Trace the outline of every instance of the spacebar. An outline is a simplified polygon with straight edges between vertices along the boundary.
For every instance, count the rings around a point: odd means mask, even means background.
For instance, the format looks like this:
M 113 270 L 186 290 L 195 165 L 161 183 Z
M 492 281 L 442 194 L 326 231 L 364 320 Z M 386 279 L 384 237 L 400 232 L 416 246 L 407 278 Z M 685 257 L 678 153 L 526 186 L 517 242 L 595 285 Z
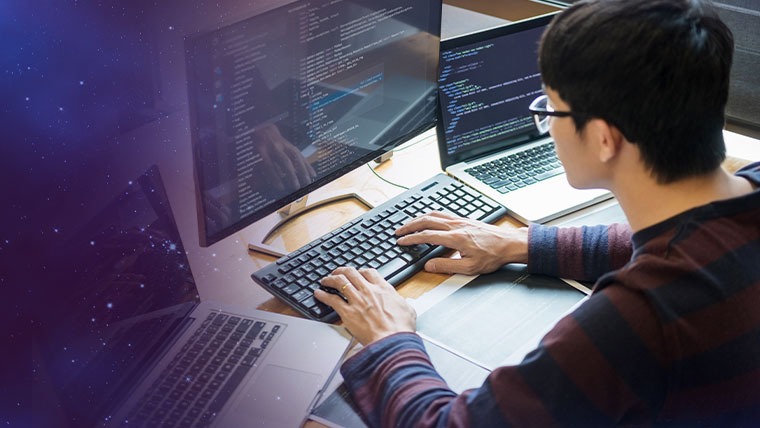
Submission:
M 400 270 L 408 266 L 410 263 L 400 258 L 394 258 L 387 263 L 377 268 L 378 273 L 384 278 L 387 279 Z
M 546 179 L 563 173 L 565 169 L 561 168 L 557 168 L 540 174 L 534 177 L 537 181 L 545 180 Z
M 251 367 L 244 365 L 240 365 L 235 370 L 217 394 L 209 406 L 208 411 L 214 413 L 218 413 L 237 388 Z

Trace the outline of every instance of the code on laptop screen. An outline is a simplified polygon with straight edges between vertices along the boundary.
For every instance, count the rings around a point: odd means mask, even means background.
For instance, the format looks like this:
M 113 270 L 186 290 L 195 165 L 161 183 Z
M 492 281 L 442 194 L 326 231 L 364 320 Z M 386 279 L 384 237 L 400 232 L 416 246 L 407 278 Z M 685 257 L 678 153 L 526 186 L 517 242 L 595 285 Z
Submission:
M 479 148 L 494 142 L 525 133 L 536 132 L 528 107 L 535 97 L 542 93 L 541 82 L 537 59 L 538 42 L 545 27 L 542 26 L 441 52 L 439 79 L 440 97 L 443 121 L 445 129 L 447 155 L 451 155 Z

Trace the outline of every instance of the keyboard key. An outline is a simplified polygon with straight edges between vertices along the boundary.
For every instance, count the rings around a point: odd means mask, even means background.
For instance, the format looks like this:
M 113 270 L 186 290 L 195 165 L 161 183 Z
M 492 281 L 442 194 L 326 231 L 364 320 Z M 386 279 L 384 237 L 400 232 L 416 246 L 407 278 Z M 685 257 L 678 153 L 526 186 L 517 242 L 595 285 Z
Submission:
M 243 358 L 240 364 L 245 366 L 252 367 L 255 363 L 257 359 L 257 357 L 249 354 Z
M 541 181 L 549 178 L 563 173 L 565 171 L 561 168 L 556 168 L 558 169 L 552 169 L 548 171 L 544 172 L 540 174 L 535 177 L 536 180 Z
M 262 322 L 256 322 L 252 328 L 250 329 L 246 335 L 247 338 L 251 338 L 254 339 L 258 335 L 261 330 L 266 324 Z
M 217 413 L 219 412 L 249 371 L 251 367 L 244 365 L 239 365 L 222 387 L 209 405 L 208 410 L 213 413 Z
M 317 302 L 313 295 L 313 293 L 310 293 L 309 297 L 301 301 L 302 305 L 307 308 L 311 308 L 312 306 L 316 305 Z M 270 334 L 271 336 L 275 333 L 274 329 Z
M 399 258 L 395 258 L 377 269 L 379 274 L 384 278 L 388 278 L 400 270 L 407 266 L 407 262 Z
M 292 295 L 293 299 L 299 302 L 306 299 L 306 298 L 312 294 L 310 289 L 303 289 Z
M 218 325 L 216 326 L 222 325 L 227 318 L 227 315 L 221 313 L 217 315 L 212 323 L 214 325 Z
M 401 247 L 403 252 L 408 254 L 415 258 L 419 258 L 420 257 L 432 248 L 432 246 L 425 244 L 417 244 L 417 245 Z

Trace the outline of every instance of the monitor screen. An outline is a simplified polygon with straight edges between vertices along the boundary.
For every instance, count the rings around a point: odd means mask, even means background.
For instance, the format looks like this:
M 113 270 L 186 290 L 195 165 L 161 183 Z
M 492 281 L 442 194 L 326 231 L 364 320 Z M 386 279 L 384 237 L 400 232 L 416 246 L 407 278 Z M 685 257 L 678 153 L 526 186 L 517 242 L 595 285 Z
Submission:
M 441 3 L 429 0 L 400 1 L 336 0 L 294 2 L 222 27 L 197 33 L 186 40 L 186 48 L 195 173 L 199 204 L 201 245 L 210 245 L 385 152 L 434 125 Z
M 528 21 L 512 24 L 479 34 L 445 41 L 440 52 L 440 70 L 439 77 L 441 116 L 445 140 L 445 151 L 441 149 L 442 158 L 455 159 L 467 158 L 491 151 L 495 143 L 500 150 L 510 145 L 508 141 L 521 142 L 537 133 L 532 117 L 528 110 L 530 103 L 542 92 L 537 53 L 539 40 L 551 16 L 547 16 Z

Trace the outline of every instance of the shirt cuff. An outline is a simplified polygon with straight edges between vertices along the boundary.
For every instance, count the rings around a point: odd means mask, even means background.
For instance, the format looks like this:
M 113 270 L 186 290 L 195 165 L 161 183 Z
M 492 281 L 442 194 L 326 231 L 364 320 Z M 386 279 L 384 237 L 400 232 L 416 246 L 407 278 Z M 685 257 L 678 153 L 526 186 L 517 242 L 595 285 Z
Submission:
M 545 226 L 538 224 L 532 223 L 529 226 L 528 243 L 528 263 L 527 268 L 529 273 L 536 274 L 542 274 L 552 276 L 558 276 L 557 239 L 558 228 L 554 227 Z
M 386 337 L 369 344 L 345 361 L 341 367 L 341 374 L 345 380 L 355 379 L 365 377 L 370 375 L 378 363 L 404 349 L 420 349 L 426 353 L 422 339 L 416 333 L 404 332 L 400 332 Z

